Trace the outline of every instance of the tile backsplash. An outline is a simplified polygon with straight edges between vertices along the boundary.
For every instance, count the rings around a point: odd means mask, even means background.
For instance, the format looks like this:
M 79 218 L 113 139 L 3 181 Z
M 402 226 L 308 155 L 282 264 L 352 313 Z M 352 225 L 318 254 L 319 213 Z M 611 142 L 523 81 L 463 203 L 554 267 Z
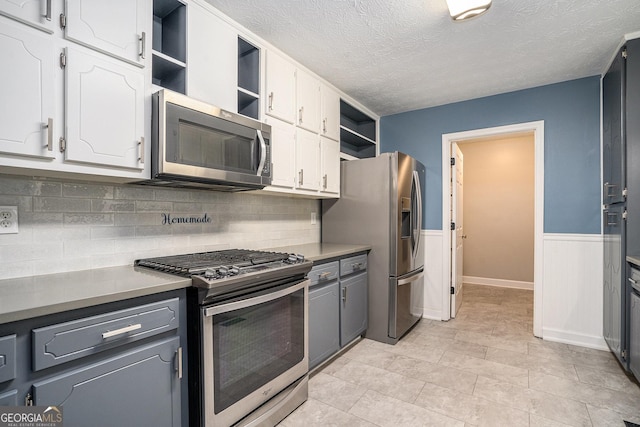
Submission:
M 0 206 L 18 206 L 19 234 L 0 234 L 0 279 L 132 264 L 137 258 L 232 248 L 257 249 L 320 242 L 320 221 L 312 225 L 310 220 L 312 211 L 319 216 L 320 202 L 316 200 L 251 193 L 233 193 L 74 181 L 46 178 L 0 175 Z

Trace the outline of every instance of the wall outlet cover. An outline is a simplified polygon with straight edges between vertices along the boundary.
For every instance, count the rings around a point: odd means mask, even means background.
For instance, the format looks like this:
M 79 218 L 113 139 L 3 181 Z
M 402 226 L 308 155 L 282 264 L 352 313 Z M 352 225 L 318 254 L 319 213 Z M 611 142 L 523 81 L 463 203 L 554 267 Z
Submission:
M 15 234 L 19 232 L 18 225 L 18 210 L 17 206 L 0 206 L 0 234 Z

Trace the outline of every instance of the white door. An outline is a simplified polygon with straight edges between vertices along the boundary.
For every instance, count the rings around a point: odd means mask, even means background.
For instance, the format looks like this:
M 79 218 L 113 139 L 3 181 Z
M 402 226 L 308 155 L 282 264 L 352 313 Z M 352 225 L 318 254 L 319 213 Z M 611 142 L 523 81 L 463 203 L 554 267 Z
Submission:
M 90 54 L 67 48 L 66 83 L 66 94 L 65 98 L 67 129 L 67 147 L 65 153 L 66 160 L 116 167 L 140 170 L 144 169 L 144 131 L 145 127 L 144 114 L 144 81 L 143 70 L 125 64 L 108 61 L 106 57 Z
M 340 190 L 340 146 L 339 142 L 322 136 L 320 137 L 321 149 L 321 191 L 326 192 L 339 194 Z
M 297 111 L 297 126 L 301 127 L 315 133 L 320 133 L 320 81 L 305 71 L 298 69 L 296 72 L 296 89 Z
M 54 72 L 54 65 L 57 57 L 51 37 L 15 22 L 0 22 L 0 54 L 6 61 L 0 70 L 0 153 L 39 157 L 53 159 L 58 148 L 53 142 L 59 139 L 61 123 L 54 110 L 54 90 L 57 83 Z
M 320 144 L 320 138 L 318 135 L 302 129 L 296 128 L 296 180 L 296 188 L 307 190 L 319 190 Z
M 53 33 L 55 20 L 53 19 L 54 13 L 52 9 L 52 0 L 0 0 L 0 14 L 17 19 L 17 20 L 49 33 Z
M 295 103 L 295 66 L 284 58 L 272 51 L 266 51 L 266 99 L 265 112 L 267 114 L 290 123 L 294 123 L 296 118 Z
M 460 308 L 463 296 L 463 243 L 465 236 L 463 234 L 463 155 L 456 143 L 452 143 L 452 155 L 451 192 L 451 211 L 452 231 L 451 240 L 452 244 L 451 259 L 451 285 L 452 289 L 451 302 L 451 317 L 455 318 Z
M 294 188 L 295 184 L 295 145 L 296 131 L 294 125 L 282 121 L 271 117 L 265 117 L 264 121 L 271 126 L 271 148 L 272 170 L 272 186 Z
M 105 1 L 83 0 L 67 0 L 65 6 L 66 17 L 65 38 L 69 39 L 139 66 L 144 66 L 144 59 L 151 49 L 151 42 L 146 23 L 151 21 L 151 11 L 146 8 L 147 1 L 141 0 L 113 0 Z

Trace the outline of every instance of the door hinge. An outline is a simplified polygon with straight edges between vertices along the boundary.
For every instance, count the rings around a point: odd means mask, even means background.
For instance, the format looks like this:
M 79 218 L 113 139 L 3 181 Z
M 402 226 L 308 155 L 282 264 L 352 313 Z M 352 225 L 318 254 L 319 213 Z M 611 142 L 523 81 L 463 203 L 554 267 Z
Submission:
M 622 196 L 626 198 L 628 193 L 628 192 L 627 188 L 624 188 L 622 192 Z
M 452 295 L 455 294 L 455 289 L 452 285 L 450 288 L 450 292 Z
M 621 353 L 621 358 L 624 360 L 628 359 L 627 358 L 628 353 L 627 350 L 622 350 Z
M 24 406 L 33 406 L 33 399 L 31 393 L 27 393 L 26 397 L 25 395 Z
M 628 55 L 626 47 L 624 48 L 623 49 L 621 53 L 622 58 L 627 59 Z
M 456 164 L 455 157 L 451 157 L 450 162 L 451 166 L 454 166 Z
M 628 216 L 627 210 L 625 210 L 622 215 L 622 219 L 626 220 L 627 218 L 627 214 Z
M 66 19 L 66 15 L 64 14 L 60 14 L 60 26 L 62 29 L 66 28 L 67 21 Z
M 452 231 L 456 229 L 456 227 L 455 222 L 451 222 L 450 226 L 450 230 L 452 230 Z
M 65 152 L 66 150 L 66 140 L 62 137 L 60 137 L 59 142 L 59 148 L 61 153 Z
M 61 68 L 65 68 L 66 66 L 66 61 L 67 63 L 66 56 L 66 55 L 63 51 L 60 55 L 60 66 Z

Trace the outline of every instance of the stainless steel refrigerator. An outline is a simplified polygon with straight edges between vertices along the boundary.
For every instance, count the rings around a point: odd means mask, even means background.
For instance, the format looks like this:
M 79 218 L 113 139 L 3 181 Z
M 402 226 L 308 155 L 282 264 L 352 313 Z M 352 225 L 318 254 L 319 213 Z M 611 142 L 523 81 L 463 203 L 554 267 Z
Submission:
M 425 177 L 425 167 L 417 160 L 403 153 L 382 153 L 379 157 L 341 162 L 341 197 L 337 200 L 325 200 L 322 204 L 322 242 L 361 244 L 371 245 L 368 263 L 368 326 L 366 337 L 377 341 L 394 344 L 422 317 L 424 288 L 424 257 L 420 247 L 420 239 L 422 224 L 422 187 Z

